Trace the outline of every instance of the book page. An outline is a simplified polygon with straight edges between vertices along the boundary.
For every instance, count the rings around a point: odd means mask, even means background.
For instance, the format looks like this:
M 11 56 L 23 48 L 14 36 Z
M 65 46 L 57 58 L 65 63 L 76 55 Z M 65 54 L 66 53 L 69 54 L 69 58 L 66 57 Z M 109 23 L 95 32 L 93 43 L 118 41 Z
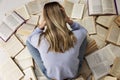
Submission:
M 26 59 L 20 60 L 16 58 L 14 59 L 16 63 L 17 63 L 21 70 L 22 69 L 23 70 L 28 68 L 29 67 L 34 67 L 33 59 L 32 58 L 28 58 Z
M 15 59 L 19 60 L 23 60 L 28 58 L 32 58 L 32 57 L 27 48 L 26 46 L 15 58 Z
M 4 41 L 8 40 L 8 39 L 11 35 L 13 33 L 12 29 L 10 29 L 8 25 L 3 22 L 0 24 L 0 36 Z
M 74 4 L 75 3 L 70 2 L 66 0 L 64 0 L 64 1 L 63 5 L 67 15 L 70 17 L 71 17 Z
M 110 67 L 105 63 L 107 62 L 102 62 L 104 63 L 100 63 L 96 66 L 92 68 L 93 73 L 94 75 L 94 79 L 97 80 L 98 80 L 102 77 L 108 74 L 109 72 Z
M 119 80 L 120 78 L 120 57 L 117 57 L 114 61 L 114 63 L 110 71 L 110 74 L 118 78 Z
M 109 42 L 111 42 L 115 44 L 117 43 L 119 36 L 120 32 L 120 28 L 117 26 L 112 26 L 109 30 L 109 32 L 106 40 Z
M 112 52 L 112 54 L 113 52 L 116 57 L 120 57 L 120 53 L 119 55 L 120 51 L 120 47 L 112 44 L 108 44 L 110 45 L 108 46 Z
M 88 0 L 88 4 L 89 8 L 88 6 L 89 10 L 89 15 L 91 15 L 102 14 L 103 12 L 102 8 L 102 4 L 101 0 Z
M 29 2 L 26 4 L 26 6 L 28 10 L 30 15 L 39 13 L 40 11 L 37 1 L 38 0 L 34 0 Z
M 110 28 L 111 24 L 117 16 L 112 15 L 114 16 L 99 16 L 96 21 L 97 23 L 107 28 Z
M 96 51 L 93 53 L 87 56 L 86 55 L 86 59 L 88 63 L 88 64 L 92 71 L 95 77 L 95 78 L 99 79 L 98 78 L 102 77 L 107 74 L 108 74 L 110 67 L 110 65 L 112 65 L 115 58 L 115 56 L 112 52 L 109 47 L 109 45 L 105 47 L 97 51 Z
M 97 45 L 95 40 L 89 37 L 87 37 L 88 46 L 87 44 L 87 46 L 85 55 L 87 55 L 93 52 L 98 49 Z
M 115 4 L 114 0 L 102 0 L 103 12 L 105 14 L 116 14 L 116 11 Z
M 117 10 L 119 16 L 120 14 L 120 0 L 115 0 L 116 2 Z
M 5 18 L 4 21 L 13 31 L 13 32 L 25 21 L 23 19 L 18 16 L 14 11 L 13 13 L 12 13 Z
M 108 29 L 107 29 L 102 26 L 97 24 L 96 26 L 97 34 L 98 35 L 102 38 L 100 39 L 103 39 L 104 42 L 106 38 L 108 33 Z
M 31 18 L 27 21 L 26 22 L 27 24 L 31 24 L 36 26 L 37 25 L 38 25 L 39 20 L 39 16 L 37 15 L 31 15 Z
M 102 39 L 102 37 L 98 35 L 91 35 L 90 37 L 95 40 L 98 48 L 99 49 L 103 48 L 107 43 L 106 43 L 104 39 Z
M 84 4 L 74 4 L 72 13 L 71 18 L 77 18 L 82 19 L 84 8 Z
M 5 42 L 1 40 L 0 41 L 0 47 L 3 48 L 10 57 L 14 58 L 24 47 L 18 39 L 17 39 L 15 35 L 11 36 L 11 38 L 6 42 Z
M 25 5 L 22 6 L 15 10 L 15 12 L 21 16 L 24 20 L 28 20 L 30 17 L 30 16 L 27 9 Z
M 30 78 L 33 80 L 37 80 L 37 78 L 32 67 L 28 67 L 30 68 L 26 69 L 23 71 L 25 74 L 24 78 L 20 80 L 26 80 Z
M 22 78 L 24 74 L 22 72 L 15 63 L 4 51 L 0 49 L 0 76 L 1 80 L 18 80 Z M 14 72 L 14 76 L 13 74 Z
M 88 33 L 91 34 L 95 34 L 96 32 L 96 30 L 95 21 L 93 17 L 85 17 L 84 19 L 83 17 L 84 26 L 82 26 L 86 28 L 84 29 L 87 29 Z
M 17 31 L 16 34 L 25 35 L 23 36 L 28 35 L 34 30 L 35 26 L 35 25 L 28 24 L 24 24 L 21 26 L 20 27 Z
M 47 3 L 51 0 L 36 0 L 39 8 L 39 11 L 42 12 L 43 10 L 43 6 L 44 8 L 45 3 Z M 55 0 L 57 1 L 59 0 Z

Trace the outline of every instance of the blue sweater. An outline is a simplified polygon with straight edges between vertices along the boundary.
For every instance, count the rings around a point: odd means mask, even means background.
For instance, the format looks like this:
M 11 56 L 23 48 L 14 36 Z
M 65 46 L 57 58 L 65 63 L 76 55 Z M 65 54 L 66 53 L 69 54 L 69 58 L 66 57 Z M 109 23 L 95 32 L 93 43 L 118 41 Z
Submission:
M 48 48 L 49 48 L 49 44 L 47 40 L 46 41 L 45 37 L 40 38 L 42 39 L 40 43 L 42 43 L 38 46 L 39 35 L 44 31 L 39 28 L 36 28 L 28 38 L 29 43 L 30 43 L 36 48 L 37 48 L 40 54 L 44 65 L 47 71 L 48 78 L 49 77 L 53 79 L 60 80 L 62 80 L 68 78 L 72 78 L 76 76 L 74 75 L 76 75 L 78 71 L 79 61 L 78 57 L 80 53 L 79 52 L 80 47 L 87 34 L 87 33 L 86 29 L 82 27 L 82 26 L 75 22 L 73 22 L 73 24 L 71 26 L 73 33 L 77 39 L 77 43 L 75 44 L 73 48 L 71 48 L 67 51 L 64 52 L 64 54 L 56 54 L 56 53 L 51 51 L 47 52 Z

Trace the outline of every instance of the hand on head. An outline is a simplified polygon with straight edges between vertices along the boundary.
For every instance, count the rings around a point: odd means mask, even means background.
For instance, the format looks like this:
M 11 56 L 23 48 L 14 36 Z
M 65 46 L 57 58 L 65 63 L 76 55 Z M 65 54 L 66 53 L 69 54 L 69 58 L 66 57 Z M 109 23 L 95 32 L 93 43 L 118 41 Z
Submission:
M 44 29 L 45 25 L 46 27 L 46 22 L 43 16 L 43 12 L 40 17 L 39 26 L 40 29 Z

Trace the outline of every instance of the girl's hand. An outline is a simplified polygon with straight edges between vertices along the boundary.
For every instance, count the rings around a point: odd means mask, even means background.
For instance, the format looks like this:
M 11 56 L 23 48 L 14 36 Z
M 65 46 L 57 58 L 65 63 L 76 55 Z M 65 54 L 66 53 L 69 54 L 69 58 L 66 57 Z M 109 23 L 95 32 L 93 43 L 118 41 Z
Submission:
M 46 27 L 46 22 L 43 16 L 43 13 L 40 17 L 39 26 L 40 29 L 44 29 L 45 25 Z
M 65 17 L 66 24 L 67 23 L 70 25 L 74 24 L 73 23 L 73 22 L 67 15 L 64 8 L 61 8 L 61 10 L 63 14 Z

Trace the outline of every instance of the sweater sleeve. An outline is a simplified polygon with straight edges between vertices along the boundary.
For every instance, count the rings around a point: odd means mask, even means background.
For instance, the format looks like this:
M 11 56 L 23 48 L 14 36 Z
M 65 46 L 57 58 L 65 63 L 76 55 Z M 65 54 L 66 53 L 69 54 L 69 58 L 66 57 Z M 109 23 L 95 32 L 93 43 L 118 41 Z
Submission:
M 72 22 L 74 23 L 71 25 L 70 25 L 73 31 L 75 30 L 84 29 L 86 30 L 83 26 L 76 22 Z
M 27 40 L 30 44 L 36 48 L 38 44 L 39 36 L 43 31 L 42 29 L 41 31 L 41 29 L 37 27 L 30 35 L 27 39 Z

